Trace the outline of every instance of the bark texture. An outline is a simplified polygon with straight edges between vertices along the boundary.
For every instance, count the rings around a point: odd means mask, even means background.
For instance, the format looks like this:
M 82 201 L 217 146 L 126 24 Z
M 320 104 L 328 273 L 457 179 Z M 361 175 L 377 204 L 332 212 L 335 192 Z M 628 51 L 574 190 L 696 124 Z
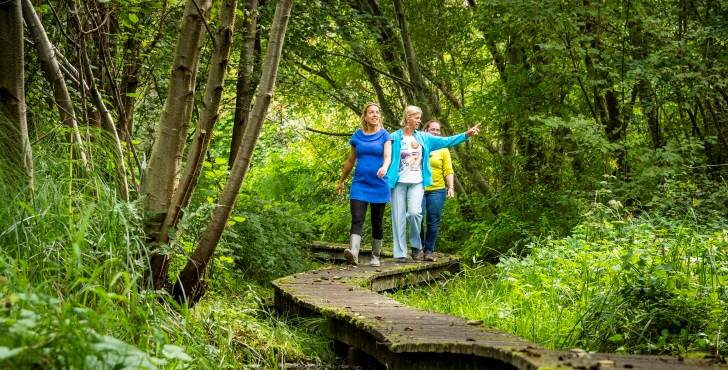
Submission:
M 250 110 L 252 100 L 258 81 L 254 78 L 255 52 L 255 47 L 257 36 L 257 16 L 258 0 L 248 0 L 245 9 L 245 18 L 243 30 L 244 39 L 244 43 L 241 49 L 239 59 L 238 76 L 236 88 L 236 103 L 229 159 L 229 166 L 233 164 L 244 133 L 247 120 Z
M 38 56 L 41 62 L 41 67 L 47 80 L 53 89 L 54 101 L 58 107 L 61 120 L 63 124 L 71 128 L 73 141 L 79 146 L 78 154 L 84 166 L 88 164 L 82 143 L 74 107 L 59 63 L 56 57 L 55 48 L 51 43 L 43 26 L 30 0 L 21 0 L 23 8 L 23 16 L 38 53 Z
M 182 214 L 182 210 L 187 204 L 199 176 L 205 156 L 208 150 L 214 126 L 219 116 L 219 109 L 233 36 L 235 13 L 238 0 L 223 0 L 220 15 L 220 25 L 215 36 L 215 49 L 211 58 L 210 67 L 205 93 L 202 103 L 203 107 L 193 141 L 189 150 L 183 174 L 175 192 L 165 220 L 160 232 L 159 243 L 166 243 L 168 239 L 168 227 L 174 228 Z
M 107 108 L 101 93 L 96 84 L 95 79 L 86 47 L 86 36 L 87 32 L 83 31 L 82 24 L 78 12 L 75 12 L 72 19 L 80 32 L 79 45 L 79 52 L 81 60 L 81 67 L 85 80 L 81 77 L 79 82 L 84 82 L 95 108 L 103 128 L 109 133 L 112 140 L 114 153 L 115 167 L 117 174 L 119 190 L 120 194 L 124 200 L 128 200 L 129 195 L 128 182 L 126 176 L 126 169 L 123 150 L 111 113 Z
M 0 130 L 6 132 L 0 136 L 6 143 L 2 146 L 7 148 L 7 159 L 0 155 L 1 159 L 9 160 L 11 168 L 22 168 L 23 182 L 32 187 L 33 170 L 32 155 L 27 126 L 24 84 L 24 63 L 22 9 L 20 0 L 8 0 L 0 3 L 0 55 L 0 120 L 9 122 L 8 127 L 4 127 L 6 122 L 1 122 Z
M 288 22 L 290 16 L 293 0 L 280 0 L 277 5 L 271 29 L 266 56 L 261 75 L 261 81 L 254 108 L 251 112 L 243 139 L 229 177 L 212 217 L 198 245 L 182 271 L 173 290 L 173 297 L 180 302 L 186 301 L 188 305 L 193 306 L 205 294 L 205 285 L 204 278 L 205 272 L 233 208 L 241 185 L 247 172 L 260 131 L 271 101 Z
M 181 163 L 181 158 L 194 103 L 195 79 L 200 53 L 204 23 L 203 17 L 208 13 L 211 6 L 211 0 L 187 0 L 179 36 L 177 41 L 169 88 L 160 120 L 155 133 L 155 142 L 152 148 L 149 164 L 142 186 L 142 194 L 145 198 L 145 230 L 150 241 L 155 244 L 158 239 L 160 228 L 165 218 L 177 180 Z M 165 270 L 164 264 L 167 258 L 154 253 L 151 258 L 151 277 L 157 290 L 163 288 L 166 283 L 164 277 L 157 274 Z

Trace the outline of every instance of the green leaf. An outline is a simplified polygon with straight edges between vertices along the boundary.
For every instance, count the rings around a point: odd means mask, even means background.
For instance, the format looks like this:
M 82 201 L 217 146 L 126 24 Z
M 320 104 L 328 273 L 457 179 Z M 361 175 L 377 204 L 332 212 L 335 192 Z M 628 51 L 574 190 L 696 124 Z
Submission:
M 175 345 L 165 344 L 162 349 L 162 353 L 166 358 L 171 359 L 176 359 L 181 361 L 186 362 L 192 361 L 192 358 L 185 352 L 183 348 Z
M 222 165 L 227 164 L 227 160 L 225 158 L 219 157 L 214 158 L 215 164 Z
M 128 17 L 129 21 L 130 21 L 135 24 L 139 22 L 139 18 L 134 14 L 129 14 Z
M 0 361 L 2 361 L 13 357 L 24 350 L 26 348 L 22 347 L 11 349 L 9 348 L 4 346 L 0 346 Z
M 623 341 L 623 336 L 620 334 L 614 334 L 608 338 L 608 341 L 614 343 L 619 343 Z

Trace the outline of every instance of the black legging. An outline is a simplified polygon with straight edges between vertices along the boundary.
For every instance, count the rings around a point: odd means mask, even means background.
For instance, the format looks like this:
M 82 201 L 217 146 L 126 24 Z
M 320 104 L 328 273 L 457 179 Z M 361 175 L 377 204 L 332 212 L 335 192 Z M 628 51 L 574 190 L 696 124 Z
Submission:
M 370 203 L 358 200 L 350 199 L 350 206 L 352 218 L 351 234 L 356 234 L 361 236 L 363 226 L 367 210 L 367 205 L 369 205 L 371 209 L 371 222 L 373 239 L 383 239 L 383 217 L 386 203 Z

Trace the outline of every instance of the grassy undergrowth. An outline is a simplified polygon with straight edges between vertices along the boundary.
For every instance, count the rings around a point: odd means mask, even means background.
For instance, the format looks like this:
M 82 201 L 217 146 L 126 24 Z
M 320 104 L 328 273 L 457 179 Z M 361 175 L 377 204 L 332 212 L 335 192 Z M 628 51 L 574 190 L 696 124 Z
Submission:
M 550 348 L 584 348 L 588 350 L 648 354 L 683 354 L 699 356 L 725 356 L 728 352 L 726 334 L 728 327 L 728 225 L 723 217 L 700 221 L 694 217 L 668 218 L 643 214 L 635 219 L 624 215 L 618 202 L 610 206 L 595 206 L 570 236 L 558 239 L 541 238 L 528 245 L 525 256 L 503 256 L 497 265 L 474 264 L 447 281 L 418 289 L 398 292 L 394 297 L 405 304 L 473 319 L 482 319 L 486 324 L 517 335 Z
M 112 168 L 96 168 L 79 176 L 79 163 L 67 159 L 69 152 L 67 147 L 45 144 L 34 153 L 35 181 L 33 192 L 13 185 L 14 172 L 9 168 L 2 168 L 0 182 L 0 341 L 0 368 L 146 369 L 165 368 L 279 368 L 281 364 L 322 364 L 332 360 L 327 339 L 315 333 L 318 322 L 310 320 L 294 320 L 278 316 L 266 307 L 272 292 L 235 274 L 217 274 L 216 282 L 203 300 L 192 310 L 174 306 L 165 294 L 146 289 L 142 282 L 147 263 L 138 202 L 121 202 L 116 193 Z M 104 163 L 104 157 L 109 155 L 100 144 L 94 149 L 95 163 Z

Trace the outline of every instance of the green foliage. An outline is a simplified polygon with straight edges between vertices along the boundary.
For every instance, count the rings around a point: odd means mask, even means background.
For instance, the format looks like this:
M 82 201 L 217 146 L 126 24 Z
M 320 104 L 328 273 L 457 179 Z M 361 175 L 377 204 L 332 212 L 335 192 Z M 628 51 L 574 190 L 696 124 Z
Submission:
M 256 190 L 242 190 L 216 251 L 216 258 L 210 269 L 211 277 L 221 273 L 229 277 L 217 281 L 213 278 L 209 279 L 212 284 L 226 284 L 239 273 L 248 278 L 263 283 L 275 278 L 303 270 L 307 267 L 304 253 L 313 233 L 313 226 L 301 209 L 299 194 L 288 189 L 289 184 L 293 184 L 297 178 L 317 174 L 304 168 L 297 167 L 298 162 L 288 165 L 275 163 L 271 166 L 262 168 L 263 174 L 253 169 L 247 188 Z M 174 244 L 183 247 L 182 256 L 194 250 L 195 242 L 204 230 L 215 205 L 217 197 L 228 177 L 227 160 L 216 156 L 212 161 L 205 161 L 201 180 L 176 234 Z M 302 191 L 309 192 L 315 189 L 299 181 Z M 179 255 L 176 262 L 180 267 L 186 261 Z M 259 194 L 273 194 L 267 198 Z
M 237 274 L 216 273 L 212 289 L 193 311 L 177 306 L 162 293 L 146 289 L 144 278 L 148 265 L 138 204 L 123 202 L 117 196 L 112 170 L 103 165 L 112 162 L 106 151 L 102 134 L 88 147 L 95 159 L 95 171 L 82 173 L 68 146 L 63 144 L 64 135 L 47 135 L 34 150 L 36 172 L 35 191 L 31 200 L 14 191 L 0 191 L 0 244 L 4 246 L 0 251 L 0 368 L 78 368 L 123 369 L 240 368 L 244 366 L 278 367 L 282 364 L 323 363 L 332 359 L 326 340 L 317 334 L 318 322 L 290 321 L 270 313 L 265 307 L 271 293 L 269 289 L 250 286 Z M 280 225 L 281 239 L 289 234 L 282 221 Z M 3 178 L 0 184 L 4 190 L 9 183 Z M 231 263 L 222 258 L 218 263 L 224 266 Z
M 309 267 L 305 258 L 305 252 L 312 237 L 312 227 L 296 203 L 271 201 L 244 194 L 239 197 L 235 215 L 232 219 L 233 225 L 229 225 L 218 248 L 218 254 L 232 256 L 236 269 L 246 276 L 262 282 L 304 270 Z
M 554 348 L 582 347 L 588 350 L 640 353 L 683 354 L 690 352 L 727 355 L 728 343 L 722 335 L 728 327 L 725 284 L 728 279 L 728 242 L 727 225 L 723 218 L 715 218 L 705 225 L 690 217 L 678 219 L 644 214 L 638 218 L 631 218 L 618 201 L 611 201 L 609 207 L 596 204 L 569 237 L 557 238 L 536 238 L 527 246 L 528 256 L 504 256 L 496 266 L 480 265 L 468 267 L 454 279 L 410 293 L 399 293 L 397 297 L 408 304 L 476 319 L 483 319 L 487 324 Z

